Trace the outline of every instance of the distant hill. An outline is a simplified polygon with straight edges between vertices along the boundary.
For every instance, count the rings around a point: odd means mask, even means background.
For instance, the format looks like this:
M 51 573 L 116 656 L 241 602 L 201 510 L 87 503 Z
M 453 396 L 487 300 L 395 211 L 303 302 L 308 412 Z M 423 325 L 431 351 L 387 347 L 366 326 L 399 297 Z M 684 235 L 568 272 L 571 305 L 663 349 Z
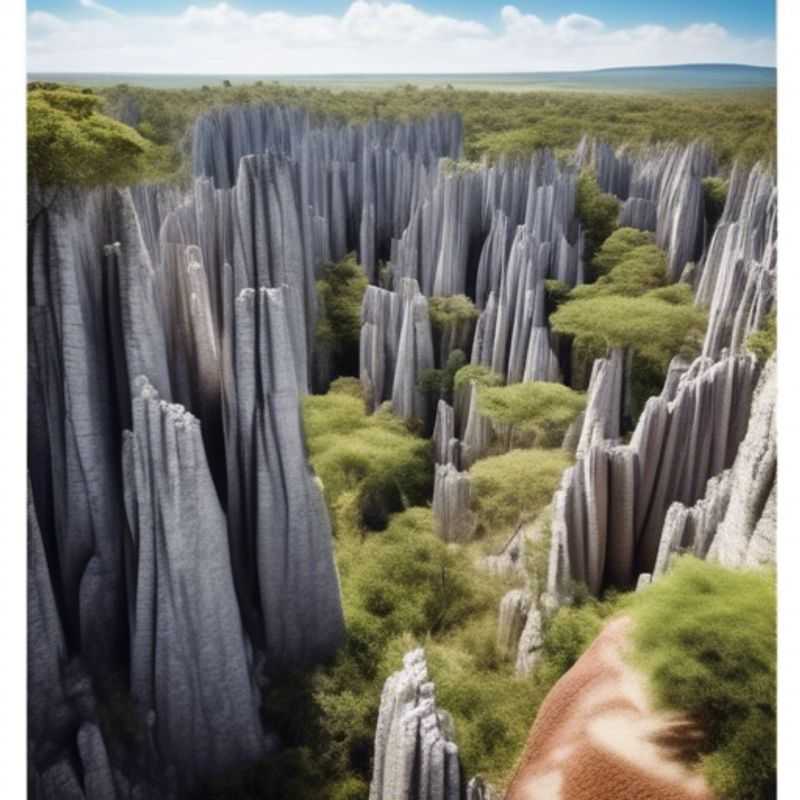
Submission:
M 30 73 L 29 80 L 57 81 L 95 87 L 110 86 L 122 83 L 160 89 L 185 88 L 199 88 L 204 85 L 219 85 L 225 78 L 233 84 L 250 84 L 257 80 L 307 86 L 314 85 L 332 88 L 384 88 L 396 85 L 412 84 L 423 87 L 449 84 L 456 88 L 515 91 L 540 89 L 598 91 L 674 92 L 678 91 L 762 89 L 776 87 L 776 68 L 731 64 L 687 64 L 649 67 L 622 67 L 585 71 L 534 72 L 528 73 L 424 74 L 234 75 L 131 74 L 127 73 Z

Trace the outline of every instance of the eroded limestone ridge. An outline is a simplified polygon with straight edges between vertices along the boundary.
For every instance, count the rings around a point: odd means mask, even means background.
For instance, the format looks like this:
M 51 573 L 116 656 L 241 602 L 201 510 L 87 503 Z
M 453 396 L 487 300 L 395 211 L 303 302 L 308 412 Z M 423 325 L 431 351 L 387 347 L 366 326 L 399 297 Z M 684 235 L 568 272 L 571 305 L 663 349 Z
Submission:
M 451 719 L 447 713 L 436 705 L 434 684 L 430 681 L 424 651 L 416 648 L 403 657 L 403 668 L 388 678 L 383 689 L 375 738 L 373 775 L 370 787 L 370 800 L 433 800 L 437 798 L 445 800 L 461 800 L 461 768 Z

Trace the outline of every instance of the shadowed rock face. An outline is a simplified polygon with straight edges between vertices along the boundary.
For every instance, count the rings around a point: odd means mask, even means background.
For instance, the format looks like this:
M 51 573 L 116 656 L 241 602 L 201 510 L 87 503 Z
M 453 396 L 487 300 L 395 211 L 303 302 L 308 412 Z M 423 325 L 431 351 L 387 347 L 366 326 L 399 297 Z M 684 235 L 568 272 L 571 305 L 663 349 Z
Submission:
M 695 298 L 698 305 L 710 306 L 708 327 L 703 346 L 703 355 L 717 359 L 725 347 L 731 352 L 742 350 L 750 333 L 759 328 L 775 303 L 776 292 L 777 244 L 777 189 L 774 176 L 756 165 L 747 173 L 736 165 L 731 176 L 726 204 L 704 260 Z
M 615 800 L 623 798 L 655 800 L 712 800 L 713 796 L 699 773 L 688 765 L 687 759 L 697 741 L 697 733 L 682 716 L 654 710 L 649 699 L 643 677 L 625 661 L 626 635 L 632 622 L 627 617 L 609 623 L 591 646 L 552 689 L 539 709 L 519 765 L 506 795 L 506 800 Z
M 429 681 L 424 651 L 418 648 L 406 654 L 403 660 L 403 668 L 388 678 L 383 689 L 375 738 L 374 766 L 369 796 L 371 800 L 459 800 L 461 796 L 461 771 L 457 747 L 453 741 L 452 723 L 447 712 L 437 708 L 434 684 Z
M 133 402 L 133 431 L 126 435 L 123 457 L 126 506 L 132 541 L 133 579 L 131 641 L 131 689 L 134 700 L 146 712 L 155 712 L 158 747 L 177 768 L 185 786 L 256 759 L 265 751 L 256 696 L 233 583 L 225 519 L 211 479 L 197 419 L 178 405 L 164 403 L 144 377 L 136 381 Z
M 753 356 L 730 356 L 713 365 L 708 359 L 698 358 L 681 378 L 674 400 L 650 397 L 628 445 L 618 446 L 611 440 L 596 440 L 581 452 L 574 467 L 567 469 L 554 499 L 548 590 L 554 597 L 567 591 L 570 580 L 582 581 L 595 595 L 608 585 L 632 589 L 640 572 L 650 573 L 655 565 L 664 522 L 669 506 L 676 501 L 692 505 L 702 494 L 709 478 L 730 467 L 747 429 L 751 397 L 760 371 Z
M 225 325 L 224 381 L 225 428 L 229 494 L 228 499 L 229 533 L 233 567 L 242 614 L 257 646 L 265 652 L 268 671 L 280 671 L 314 663 L 332 656 L 345 635 L 338 580 L 333 561 L 330 523 L 320 488 L 307 462 L 304 447 L 300 403 L 305 390 L 303 353 L 292 346 L 299 340 L 295 330 L 299 300 L 289 286 L 278 289 L 243 290 L 231 303 Z

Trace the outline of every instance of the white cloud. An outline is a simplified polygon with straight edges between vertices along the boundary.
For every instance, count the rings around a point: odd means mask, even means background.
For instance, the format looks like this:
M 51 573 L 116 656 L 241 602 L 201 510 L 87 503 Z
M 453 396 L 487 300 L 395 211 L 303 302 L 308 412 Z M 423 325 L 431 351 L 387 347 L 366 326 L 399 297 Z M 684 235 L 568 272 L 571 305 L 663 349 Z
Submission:
M 494 30 L 477 21 L 432 14 L 411 3 L 373 0 L 354 0 L 341 16 L 296 14 L 285 11 L 248 12 L 225 2 L 209 6 L 188 5 L 180 14 L 164 15 L 121 14 L 95 0 L 80 0 L 89 15 L 73 20 L 38 11 L 28 15 L 28 70 L 34 72 L 61 71 L 301 74 L 329 73 L 488 72 L 586 69 L 616 66 L 708 62 L 732 62 L 771 65 L 775 64 L 775 40 L 738 38 L 716 23 L 695 24 L 678 30 L 653 24 L 615 29 L 594 18 L 575 13 L 548 22 L 508 4 L 498 9 L 498 25 Z

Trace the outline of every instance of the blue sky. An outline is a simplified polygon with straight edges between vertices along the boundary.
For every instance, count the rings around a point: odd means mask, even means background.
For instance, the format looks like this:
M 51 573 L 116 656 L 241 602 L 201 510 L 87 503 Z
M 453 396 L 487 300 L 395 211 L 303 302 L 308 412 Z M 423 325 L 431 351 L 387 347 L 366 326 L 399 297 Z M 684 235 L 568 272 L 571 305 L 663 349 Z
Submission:
M 657 23 L 672 27 L 683 26 L 696 22 L 716 22 L 735 34 L 773 36 L 775 28 L 775 3 L 770 0 L 639 0 L 575 0 L 552 0 L 548 2 L 520 2 L 515 4 L 522 12 L 534 14 L 545 20 L 554 19 L 564 14 L 578 13 L 598 18 L 610 25 L 627 26 L 649 23 Z M 349 4 L 338 0 L 275 0 L 271 2 L 260 0 L 241 0 L 231 5 L 252 11 L 267 10 L 281 10 L 299 13 L 315 13 L 338 14 L 343 12 Z M 417 4 L 427 11 L 477 19 L 488 24 L 498 21 L 500 5 L 479 0 L 427 0 Z M 109 5 L 121 12 L 134 13 L 172 13 L 181 11 L 191 3 L 178 0 L 110 0 Z M 80 14 L 83 10 L 77 0 L 30 0 L 27 7 L 31 10 L 42 10 L 66 16 Z M 194 0 L 196 6 L 210 5 L 202 0 Z
M 496 0 L 273 0 L 33 0 L 28 4 L 28 70 L 34 72 L 147 72 L 284 74 L 450 72 L 519 72 L 709 62 L 775 65 L 775 3 L 757 0 L 639 0 L 630 3 L 608 0 Z

